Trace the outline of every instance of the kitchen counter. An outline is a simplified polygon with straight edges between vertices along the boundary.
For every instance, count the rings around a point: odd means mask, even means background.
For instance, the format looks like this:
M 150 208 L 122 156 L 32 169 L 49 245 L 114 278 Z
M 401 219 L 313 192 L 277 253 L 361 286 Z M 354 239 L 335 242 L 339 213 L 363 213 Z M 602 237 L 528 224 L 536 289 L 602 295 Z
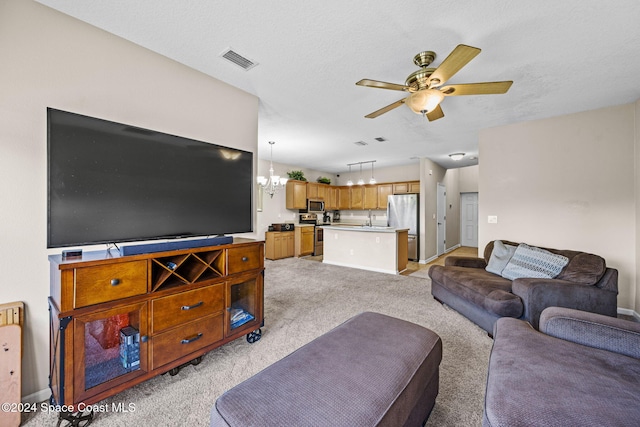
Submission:
M 384 226 L 377 226 L 355 225 L 337 225 L 325 225 L 321 227 L 324 229 L 332 229 L 347 230 L 365 232 L 377 232 L 394 233 L 400 231 L 408 231 L 408 229 L 397 229 L 392 227 Z
M 324 230 L 324 247 L 323 262 L 330 264 L 393 274 L 398 274 L 407 268 L 408 260 L 408 229 L 397 229 L 392 227 L 349 225 L 321 226 Z

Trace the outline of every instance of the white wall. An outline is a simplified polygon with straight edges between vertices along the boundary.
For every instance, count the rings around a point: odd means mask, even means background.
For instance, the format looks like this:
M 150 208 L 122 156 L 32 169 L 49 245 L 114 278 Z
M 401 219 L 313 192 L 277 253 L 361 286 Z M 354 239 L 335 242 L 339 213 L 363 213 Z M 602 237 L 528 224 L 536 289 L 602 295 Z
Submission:
M 640 254 L 640 99 L 635 104 L 635 191 L 636 227 L 636 271 L 635 288 L 631 289 L 634 295 L 634 303 L 633 308 L 636 313 L 640 313 L 640 261 L 637 259 Z
M 479 165 L 458 168 L 459 174 L 459 190 L 461 193 L 478 192 L 479 169 Z
M 608 265 L 619 270 L 619 284 L 618 307 L 637 310 L 637 281 L 638 217 L 636 202 L 638 195 L 635 158 L 638 147 L 635 119 L 639 116 L 634 104 L 618 106 L 480 131 L 479 218 L 479 247 L 483 248 L 490 240 L 505 239 L 547 247 L 585 251 L 602 256 Z M 487 224 L 487 215 L 497 215 L 498 224 Z
M 26 305 L 22 391 L 29 398 L 48 399 L 49 351 L 49 317 L 47 299 L 49 292 L 49 268 L 47 256 L 60 250 L 46 250 L 47 201 L 46 124 L 46 107 L 52 107 L 254 152 L 257 148 L 257 121 L 258 101 L 255 97 L 152 52 L 29 0 L 3 0 L 0 4 L 0 50 L 2 58 L 0 85 L 0 143 L 3 149 L 0 159 L 0 198 L 2 205 L 0 227 L 0 256 L 4 264 L 0 302 L 24 301 Z

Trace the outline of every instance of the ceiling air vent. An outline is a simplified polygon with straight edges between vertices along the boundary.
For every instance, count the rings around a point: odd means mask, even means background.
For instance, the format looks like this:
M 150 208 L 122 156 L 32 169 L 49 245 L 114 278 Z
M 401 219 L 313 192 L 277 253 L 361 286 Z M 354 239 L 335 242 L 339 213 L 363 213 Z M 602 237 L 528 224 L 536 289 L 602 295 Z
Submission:
M 247 71 L 259 64 L 239 54 L 230 48 L 228 48 L 220 54 L 221 57 L 238 66 L 242 68 Z
M 381 137 L 378 137 L 374 138 L 374 139 L 379 142 L 383 142 L 388 141 L 385 138 Z
M 358 141 L 354 142 L 354 144 L 360 146 L 364 146 L 369 145 L 366 142 L 362 141 Z

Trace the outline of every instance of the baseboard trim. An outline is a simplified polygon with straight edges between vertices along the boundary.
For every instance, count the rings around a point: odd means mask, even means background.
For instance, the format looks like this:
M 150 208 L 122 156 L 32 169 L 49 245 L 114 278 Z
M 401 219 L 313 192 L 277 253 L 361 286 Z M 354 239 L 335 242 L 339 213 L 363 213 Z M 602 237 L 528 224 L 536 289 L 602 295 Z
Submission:
M 445 249 L 445 254 L 455 250 L 461 247 L 461 245 L 459 244 L 456 245 L 448 249 Z
M 438 258 L 437 254 L 436 256 L 432 256 L 432 257 L 425 260 L 420 260 L 419 263 L 422 264 L 427 264 L 437 259 Z
M 627 309 L 618 307 L 617 309 L 617 313 L 629 316 L 632 316 L 636 321 L 640 322 L 640 314 L 637 312 L 631 309 Z
M 46 388 L 26 396 L 22 396 L 22 402 L 32 404 L 41 402 L 48 401 L 51 396 L 51 389 Z
M 327 264 L 344 267 L 354 268 L 364 270 L 377 272 L 389 274 L 397 275 L 400 273 L 392 270 L 370 267 L 372 268 L 346 263 L 322 260 L 322 262 Z

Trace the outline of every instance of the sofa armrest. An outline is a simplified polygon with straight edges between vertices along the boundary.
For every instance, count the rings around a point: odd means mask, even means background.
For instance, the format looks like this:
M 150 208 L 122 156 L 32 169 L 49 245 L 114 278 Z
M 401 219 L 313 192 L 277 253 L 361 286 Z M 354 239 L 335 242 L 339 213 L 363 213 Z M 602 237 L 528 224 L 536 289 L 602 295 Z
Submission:
M 640 359 L 640 323 L 583 311 L 558 307 L 551 307 L 544 310 L 540 318 L 540 331 L 551 336 L 594 348 L 602 349 Z
M 553 306 L 571 308 L 615 317 L 617 308 L 616 304 L 617 294 L 594 286 L 584 285 L 565 280 L 555 279 L 527 278 L 514 279 L 511 291 L 522 299 L 524 311 L 523 318 L 528 321 L 537 329 L 541 313 L 545 308 Z
M 445 266 L 455 266 L 473 268 L 480 268 L 484 269 L 487 265 L 483 258 L 466 257 L 454 256 L 449 256 L 445 258 Z

